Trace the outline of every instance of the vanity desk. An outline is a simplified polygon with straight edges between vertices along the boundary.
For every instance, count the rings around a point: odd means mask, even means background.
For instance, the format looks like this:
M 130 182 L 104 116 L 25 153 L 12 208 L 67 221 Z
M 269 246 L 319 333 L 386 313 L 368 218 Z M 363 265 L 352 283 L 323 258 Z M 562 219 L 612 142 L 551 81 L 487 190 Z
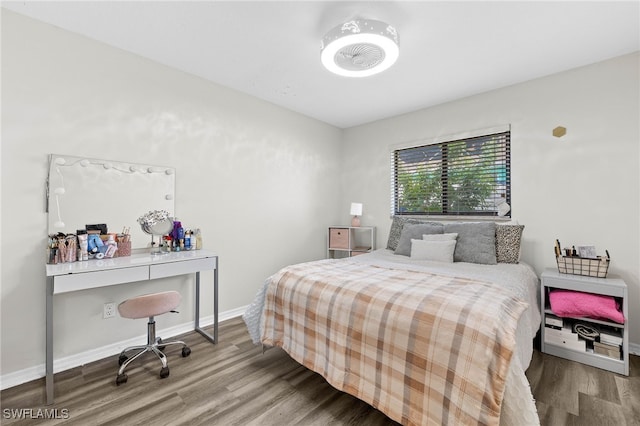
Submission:
M 213 343 L 217 343 L 218 337 L 218 256 L 206 250 L 195 250 L 160 254 L 140 253 L 125 257 L 46 265 L 46 400 L 47 406 L 54 403 L 53 353 L 53 297 L 58 294 L 89 289 L 156 279 L 166 277 L 195 273 L 195 330 Z M 213 310 L 214 314 L 213 335 L 206 332 L 200 327 L 200 271 L 214 271 L 214 281 Z

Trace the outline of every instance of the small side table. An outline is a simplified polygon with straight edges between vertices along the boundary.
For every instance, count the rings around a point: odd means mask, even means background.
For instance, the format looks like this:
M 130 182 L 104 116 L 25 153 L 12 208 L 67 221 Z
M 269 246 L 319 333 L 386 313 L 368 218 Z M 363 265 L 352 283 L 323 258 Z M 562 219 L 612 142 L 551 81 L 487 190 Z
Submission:
M 541 337 L 541 351 L 549 354 L 629 376 L 628 298 L 627 285 L 622 279 L 613 277 L 609 278 L 596 278 L 567 274 L 561 274 L 555 269 L 546 269 L 541 276 L 541 314 L 542 318 Z M 559 318 L 555 317 L 550 307 L 549 300 L 549 292 L 553 289 L 563 289 L 595 294 L 612 296 L 621 303 L 625 323 L 621 324 L 611 321 L 581 317 Z M 612 348 L 619 346 L 619 352 L 613 351 L 607 355 L 598 353 L 598 348 L 594 347 L 595 343 L 581 340 L 567 328 L 563 331 L 562 326 L 571 325 L 578 322 L 586 324 L 602 331 L 606 330 L 609 334 L 620 337 L 620 345 L 607 345 Z
M 375 227 L 371 227 L 363 226 L 359 227 L 343 226 L 332 226 L 328 228 L 328 258 L 333 258 L 350 257 L 370 252 L 375 249 Z

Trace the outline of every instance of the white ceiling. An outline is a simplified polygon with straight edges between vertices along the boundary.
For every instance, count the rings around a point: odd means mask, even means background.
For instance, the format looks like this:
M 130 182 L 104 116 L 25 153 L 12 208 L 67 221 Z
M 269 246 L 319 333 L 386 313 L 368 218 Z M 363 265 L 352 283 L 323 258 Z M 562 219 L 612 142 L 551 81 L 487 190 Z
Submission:
M 595 2 L 573 1 L 566 2 L 408 1 L 379 2 L 301 1 L 215 1 L 59 2 L 1 1 L 5 8 L 89 37 L 337 126 L 345 128 L 412 111 L 640 50 L 640 2 Z M 330 75 L 320 64 L 320 40 L 325 33 L 336 25 L 356 17 L 384 20 L 397 28 L 400 40 L 400 58 L 393 68 L 363 80 Z

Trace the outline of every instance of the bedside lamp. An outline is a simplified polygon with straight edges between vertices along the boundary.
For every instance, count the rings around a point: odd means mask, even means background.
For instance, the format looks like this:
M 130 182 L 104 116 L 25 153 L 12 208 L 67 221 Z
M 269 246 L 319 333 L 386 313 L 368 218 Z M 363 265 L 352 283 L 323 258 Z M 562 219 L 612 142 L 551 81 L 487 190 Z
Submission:
M 362 203 L 351 203 L 351 207 L 350 212 L 353 217 L 351 222 L 351 226 L 354 227 L 359 227 L 360 225 L 360 217 L 358 217 L 362 215 Z

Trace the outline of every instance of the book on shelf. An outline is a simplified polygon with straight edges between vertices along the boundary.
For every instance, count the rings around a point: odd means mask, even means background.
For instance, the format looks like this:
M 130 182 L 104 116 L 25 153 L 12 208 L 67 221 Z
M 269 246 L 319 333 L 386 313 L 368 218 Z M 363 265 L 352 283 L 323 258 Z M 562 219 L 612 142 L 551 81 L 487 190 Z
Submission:
M 601 334 L 600 338 L 600 342 L 605 344 L 618 346 L 622 345 L 622 338 L 609 338 L 603 337 Z
M 560 318 L 552 314 L 545 314 L 545 325 L 551 327 L 563 328 L 563 322 L 562 318 Z
M 620 359 L 621 351 L 620 346 L 616 345 L 611 345 L 605 344 L 598 342 L 594 342 L 594 352 L 601 355 L 616 359 Z
M 620 346 L 618 345 L 622 345 L 623 341 L 622 334 L 618 332 L 606 331 L 600 330 L 600 342 L 606 344 Z

